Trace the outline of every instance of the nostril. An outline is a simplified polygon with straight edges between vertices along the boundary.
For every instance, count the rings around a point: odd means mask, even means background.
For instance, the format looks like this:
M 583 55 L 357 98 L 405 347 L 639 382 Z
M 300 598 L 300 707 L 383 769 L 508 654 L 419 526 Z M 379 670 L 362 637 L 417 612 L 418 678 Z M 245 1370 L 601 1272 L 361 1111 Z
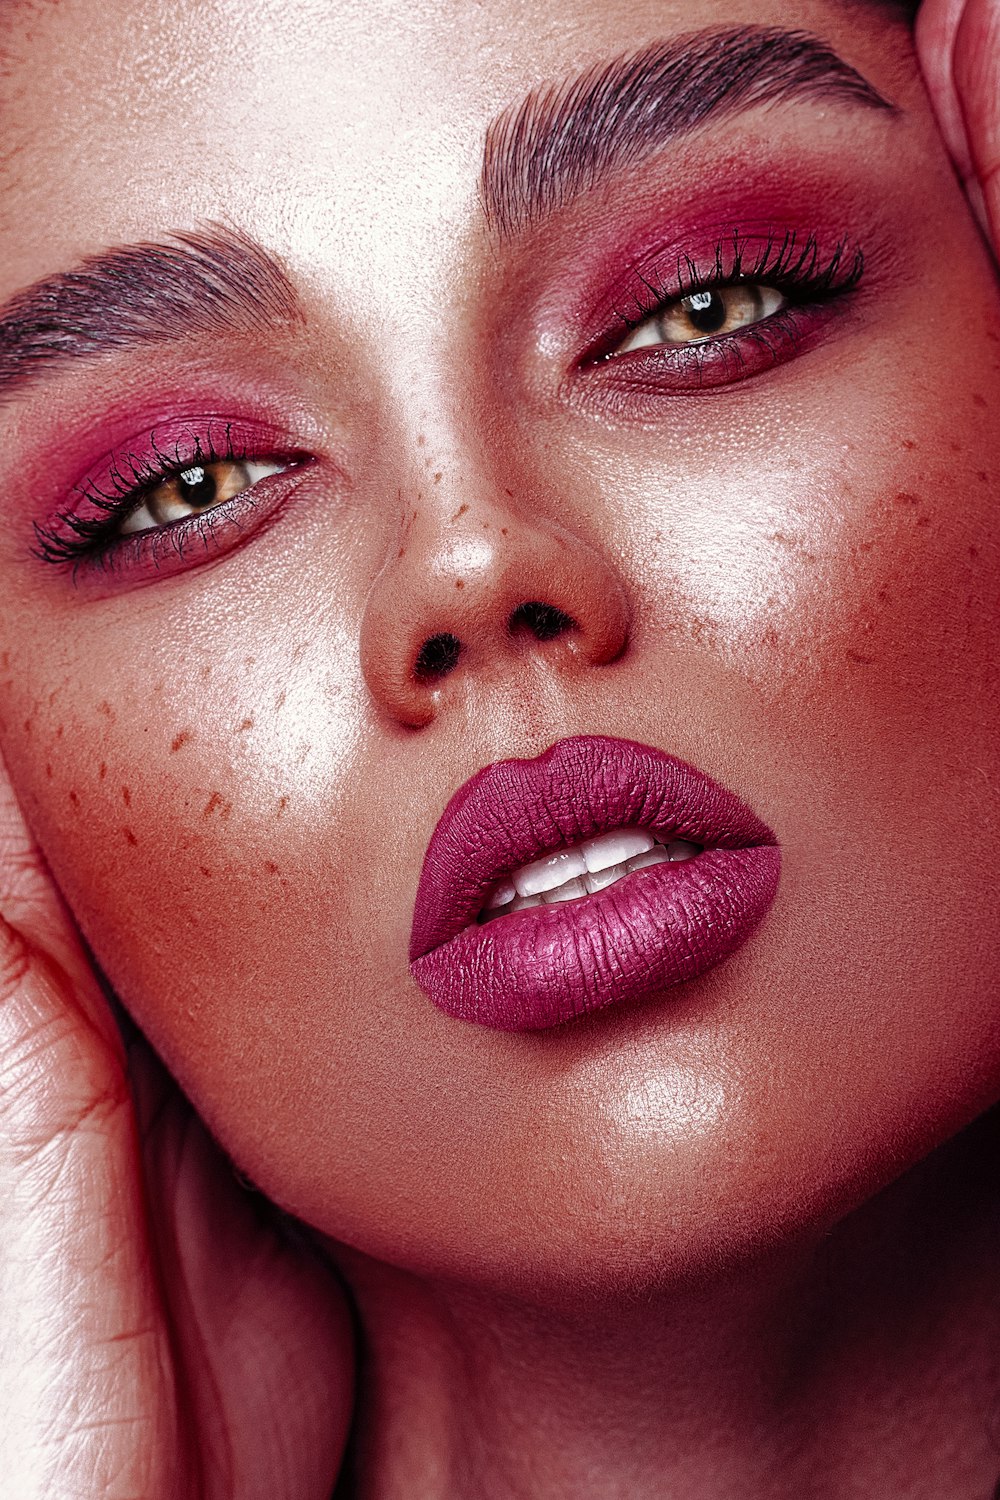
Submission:
M 528 631 L 541 641 L 551 640 L 571 629 L 578 628 L 575 620 L 563 611 L 551 605 L 536 601 L 529 601 L 520 605 L 512 612 L 508 621 L 508 632 L 513 635 Z
M 414 667 L 414 676 L 418 682 L 428 682 L 447 674 L 457 665 L 462 649 L 461 643 L 457 637 L 450 633 L 440 633 L 425 641 L 417 657 Z

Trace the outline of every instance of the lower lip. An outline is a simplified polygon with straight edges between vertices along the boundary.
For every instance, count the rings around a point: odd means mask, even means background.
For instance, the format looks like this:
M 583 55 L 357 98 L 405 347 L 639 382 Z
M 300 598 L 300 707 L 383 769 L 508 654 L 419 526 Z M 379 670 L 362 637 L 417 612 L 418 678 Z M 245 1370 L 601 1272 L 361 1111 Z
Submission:
M 712 848 L 685 862 L 654 866 L 632 873 L 601 892 L 572 901 L 535 907 L 467 928 L 410 965 L 415 979 L 442 1009 L 457 1017 L 507 1031 L 553 1027 L 606 1006 L 648 999 L 672 985 L 695 978 L 723 961 L 749 938 L 774 900 L 780 876 L 780 852 L 774 844 L 737 848 Z

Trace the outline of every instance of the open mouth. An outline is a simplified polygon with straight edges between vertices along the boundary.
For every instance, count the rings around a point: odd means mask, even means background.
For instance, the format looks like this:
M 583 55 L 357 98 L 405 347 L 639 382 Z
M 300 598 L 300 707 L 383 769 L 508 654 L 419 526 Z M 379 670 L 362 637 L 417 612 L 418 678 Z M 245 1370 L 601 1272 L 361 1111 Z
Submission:
M 686 840 L 662 837 L 639 827 L 621 827 L 568 847 L 555 850 L 530 863 L 521 866 L 497 884 L 475 920 L 481 925 L 503 916 L 534 907 L 579 900 L 610 887 L 634 873 L 657 865 L 690 861 L 703 851 L 703 846 Z
M 451 796 L 427 847 L 415 900 L 409 952 L 411 976 L 437 1007 L 456 1018 L 503 1030 L 534 1030 L 557 1026 L 603 1007 L 639 1001 L 708 971 L 745 943 L 772 905 L 781 872 L 776 836 L 745 802 L 703 772 L 653 746 L 606 736 L 569 736 L 533 759 L 496 761 L 477 772 Z

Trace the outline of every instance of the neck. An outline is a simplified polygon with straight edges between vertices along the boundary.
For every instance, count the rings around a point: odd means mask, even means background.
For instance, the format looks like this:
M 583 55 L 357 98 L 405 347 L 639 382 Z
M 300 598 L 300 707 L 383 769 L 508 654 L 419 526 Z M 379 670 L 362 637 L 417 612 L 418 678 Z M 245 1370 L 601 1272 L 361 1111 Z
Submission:
M 987 1117 L 817 1242 L 698 1282 L 611 1306 L 592 1301 L 571 1314 L 484 1291 L 422 1279 L 337 1246 L 335 1255 L 356 1297 L 363 1342 L 356 1452 L 358 1500 L 430 1496 L 446 1500 L 512 1500 L 516 1496 L 696 1500 L 903 1495 L 938 1500 L 985 1500 L 1000 1473 L 990 1423 L 1000 1406 L 996 1363 L 1000 1345 L 1000 1217 L 994 1184 L 998 1124 Z

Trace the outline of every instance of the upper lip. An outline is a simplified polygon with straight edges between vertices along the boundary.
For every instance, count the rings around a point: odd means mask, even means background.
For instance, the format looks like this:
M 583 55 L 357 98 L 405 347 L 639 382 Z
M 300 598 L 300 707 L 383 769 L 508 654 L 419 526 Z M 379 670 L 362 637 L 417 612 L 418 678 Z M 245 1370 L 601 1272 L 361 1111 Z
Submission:
M 487 766 L 458 788 L 441 817 L 427 849 L 417 892 L 409 953 L 411 963 L 453 938 L 476 919 L 496 881 L 544 854 L 615 828 L 633 826 L 706 846 L 732 849 L 778 843 L 774 834 L 739 798 L 690 765 L 652 747 L 608 736 L 576 736 L 558 741 L 538 758 L 503 760 Z

